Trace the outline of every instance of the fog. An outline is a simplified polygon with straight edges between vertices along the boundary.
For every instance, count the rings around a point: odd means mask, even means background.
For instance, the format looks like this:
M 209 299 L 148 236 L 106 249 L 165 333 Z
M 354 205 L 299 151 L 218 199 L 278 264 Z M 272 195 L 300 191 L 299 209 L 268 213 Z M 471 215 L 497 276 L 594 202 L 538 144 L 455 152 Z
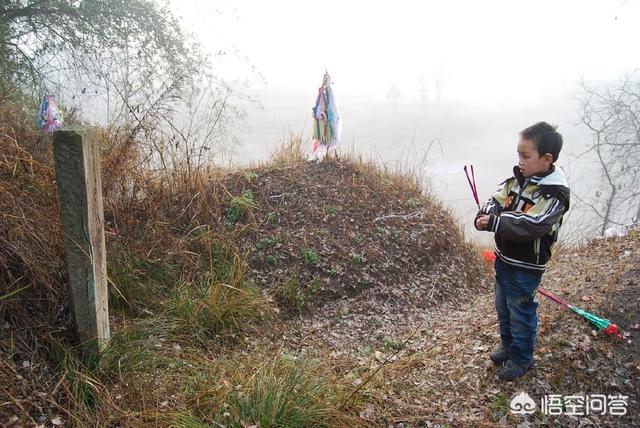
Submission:
M 214 57 L 214 71 L 232 84 L 244 85 L 261 103 L 236 101 L 247 113 L 245 125 L 235 132 L 239 144 L 230 155 L 235 164 L 246 164 L 266 159 L 278 143 L 298 134 L 308 143 L 311 133 L 311 111 L 325 68 L 329 71 L 343 122 L 341 152 L 355 152 L 388 166 L 420 167 L 427 187 L 453 211 L 469 238 L 488 245 L 491 237 L 470 227 L 476 209 L 462 169 L 465 164 L 474 164 L 481 199 L 488 197 L 501 181 L 508 177 L 515 162 L 518 132 L 541 119 L 556 125 L 566 141 L 558 163 L 567 173 L 573 190 L 587 195 L 600 181 L 588 159 L 577 160 L 575 156 L 589 143 L 590 135 L 579 124 L 579 81 L 606 81 L 638 66 L 635 42 L 640 39 L 640 5 L 622 1 L 544 1 L 527 4 L 506 1 L 398 2 L 343 3 L 331 1 L 317 3 L 286 1 L 262 2 L 206 2 L 195 0 L 176 3 L 176 11 Z M 582 238 L 582 215 L 571 213 L 564 229 L 573 241 Z M 420 161 L 430 146 L 426 163 Z
M 561 100 L 571 94 L 548 94 L 545 104 L 521 106 L 488 105 L 484 108 L 463 106 L 445 102 L 435 105 L 404 102 L 393 103 L 364 96 L 341 96 L 338 83 L 334 87 L 343 119 L 341 152 L 354 153 L 388 166 L 421 171 L 426 187 L 448 207 L 463 226 L 467 237 L 484 244 L 490 243 L 491 235 L 473 230 L 471 222 L 476 210 L 463 170 L 464 165 L 473 164 L 481 199 L 488 197 L 504 179 L 510 176 L 512 167 L 517 162 L 516 147 L 519 132 L 536 121 L 545 120 L 557 125 L 566 140 L 558 163 L 572 179 L 575 162 L 571 153 L 578 153 L 589 139 L 588 133 L 577 125 L 577 104 Z M 263 95 L 263 109 L 249 107 L 247 127 L 237 132 L 241 145 L 235 147 L 233 159 L 240 165 L 265 160 L 278 143 L 287 140 L 290 135 L 302 135 L 310 148 L 311 122 L 310 110 L 315 97 L 314 90 L 299 94 L 275 92 Z M 576 174 L 583 179 L 574 186 L 584 193 L 588 187 L 583 174 Z M 567 229 L 572 228 L 570 220 Z

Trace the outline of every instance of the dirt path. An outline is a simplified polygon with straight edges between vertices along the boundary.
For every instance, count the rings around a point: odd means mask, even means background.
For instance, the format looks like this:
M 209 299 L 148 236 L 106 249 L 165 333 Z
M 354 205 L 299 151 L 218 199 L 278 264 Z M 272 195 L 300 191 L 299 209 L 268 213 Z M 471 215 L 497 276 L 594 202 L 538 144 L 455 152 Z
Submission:
M 428 293 L 435 284 L 427 279 L 420 285 L 402 285 L 386 290 L 369 290 L 357 296 L 327 304 L 309 316 L 287 322 L 274 341 L 281 344 L 288 353 L 327 361 L 357 388 L 390 356 L 396 352 L 414 331 L 414 337 L 360 390 L 361 416 L 364 426 L 516 426 L 544 426 L 559 423 L 565 426 L 628 426 L 640 423 L 639 386 L 640 360 L 637 347 L 638 325 L 638 269 L 640 258 L 638 231 L 631 238 L 592 243 L 587 254 L 584 250 L 567 252 L 555 258 L 553 266 L 545 275 L 542 286 L 566 298 L 585 309 L 620 323 L 626 335 L 624 340 L 611 338 L 594 330 L 586 321 L 540 296 L 538 342 L 536 351 L 537 367 L 520 380 L 504 383 L 497 378 L 497 368 L 488 360 L 488 354 L 499 341 L 490 275 L 485 279 L 487 286 L 479 291 L 462 292 L 456 299 L 434 307 L 418 307 L 413 304 L 412 293 Z M 596 394 L 627 395 L 627 415 L 621 416 L 595 414 L 550 416 L 540 413 L 540 399 L 550 394 L 589 396 Z M 539 407 L 537 412 L 526 417 L 510 413 L 509 406 L 510 399 L 522 390 L 530 395 Z M 616 307 L 617 314 L 607 313 L 607 307 Z

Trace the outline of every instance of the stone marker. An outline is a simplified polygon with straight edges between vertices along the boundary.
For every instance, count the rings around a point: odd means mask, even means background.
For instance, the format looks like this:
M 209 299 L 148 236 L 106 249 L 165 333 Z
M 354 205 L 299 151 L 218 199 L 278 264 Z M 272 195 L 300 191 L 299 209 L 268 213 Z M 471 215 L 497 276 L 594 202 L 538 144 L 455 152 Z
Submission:
M 63 129 L 55 132 L 53 138 L 54 158 L 67 267 L 69 275 L 71 304 L 78 334 L 88 350 L 93 352 L 103 348 L 110 338 L 104 228 L 104 218 L 101 188 L 101 173 L 99 155 L 99 145 L 96 131 L 89 129 Z

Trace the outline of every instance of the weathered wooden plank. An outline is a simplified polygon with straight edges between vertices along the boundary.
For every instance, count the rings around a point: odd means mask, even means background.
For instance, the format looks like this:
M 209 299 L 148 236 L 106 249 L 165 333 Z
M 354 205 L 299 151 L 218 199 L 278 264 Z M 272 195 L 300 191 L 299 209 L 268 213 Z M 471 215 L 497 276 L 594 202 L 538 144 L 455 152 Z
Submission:
M 55 132 L 53 138 L 55 166 L 66 259 L 69 276 L 71 304 L 78 334 L 89 350 L 96 350 L 102 348 L 110 338 L 104 228 L 104 218 L 101 187 L 101 174 L 97 134 L 95 130 L 79 129 L 63 129 Z

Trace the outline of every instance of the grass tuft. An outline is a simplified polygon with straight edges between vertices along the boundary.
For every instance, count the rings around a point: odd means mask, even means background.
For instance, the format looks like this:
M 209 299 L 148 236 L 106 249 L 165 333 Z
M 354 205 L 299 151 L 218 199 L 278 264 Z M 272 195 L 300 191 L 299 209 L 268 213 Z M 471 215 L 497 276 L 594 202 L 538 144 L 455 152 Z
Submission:
M 320 288 L 321 281 L 318 277 L 312 280 L 307 287 L 302 287 L 298 279 L 293 276 L 285 281 L 276 288 L 276 298 L 280 304 L 281 307 L 290 312 L 297 314 L 303 312 L 309 305 Z
M 251 214 L 258 207 L 254 199 L 251 189 L 247 189 L 242 192 L 242 195 L 233 197 L 230 201 L 226 217 L 227 224 L 234 224 L 238 222 L 247 214 Z
M 185 333 L 190 331 L 197 337 L 204 339 L 220 335 L 224 336 L 245 330 L 255 323 L 264 320 L 267 316 L 266 304 L 260 293 L 254 288 L 247 286 L 237 288 L 228 284 L 212 281 L 193 284 L 185 284 L 177 289 L 169 303 L 171 316 L 175 318 Z
M 303 248 L 301 251 L 301 255 L 303 260 L 305 264 L 310 265 L 316 265 L 319 259 L 319 257 L 315 251 L 315 250 L 307 248 Z
M 289 165 L 299 163 L 305 161 L 306 159 L 303 147 L 303 141 L 301 136 L 292 135 L 288 142 L 282 141 L 271 155 L 272 163 L 276 165 Z
M 224 336 L 245 330 L 254 324 L 266 318 L 269 311 L 268 304 L 257 289 L 246 282 L 245 275 L 246 265 L 244 259 L 228 244 L 214 242 L 209 247 L 209 268 L 206 274 L 192 282 L 185 282 L 174 290 L 169 303 L 171 316 L 181 325 L 183 330 L 192 331 L 201 338 L 208 338 L 220 335 Z
M 243 387 L 233 392 L 229 399 L 228 426 L 239 427 L 245 422 L 258 425 L 262 428 L 279 427 L 320 427 L 335 426 L 338 416 L 337 409 L 342 397 L 325 378 L 319 375 L 315 363 L 308 361 L 296 361 L 286 357 L 279 357 L 270 364 L 260 368 Z

